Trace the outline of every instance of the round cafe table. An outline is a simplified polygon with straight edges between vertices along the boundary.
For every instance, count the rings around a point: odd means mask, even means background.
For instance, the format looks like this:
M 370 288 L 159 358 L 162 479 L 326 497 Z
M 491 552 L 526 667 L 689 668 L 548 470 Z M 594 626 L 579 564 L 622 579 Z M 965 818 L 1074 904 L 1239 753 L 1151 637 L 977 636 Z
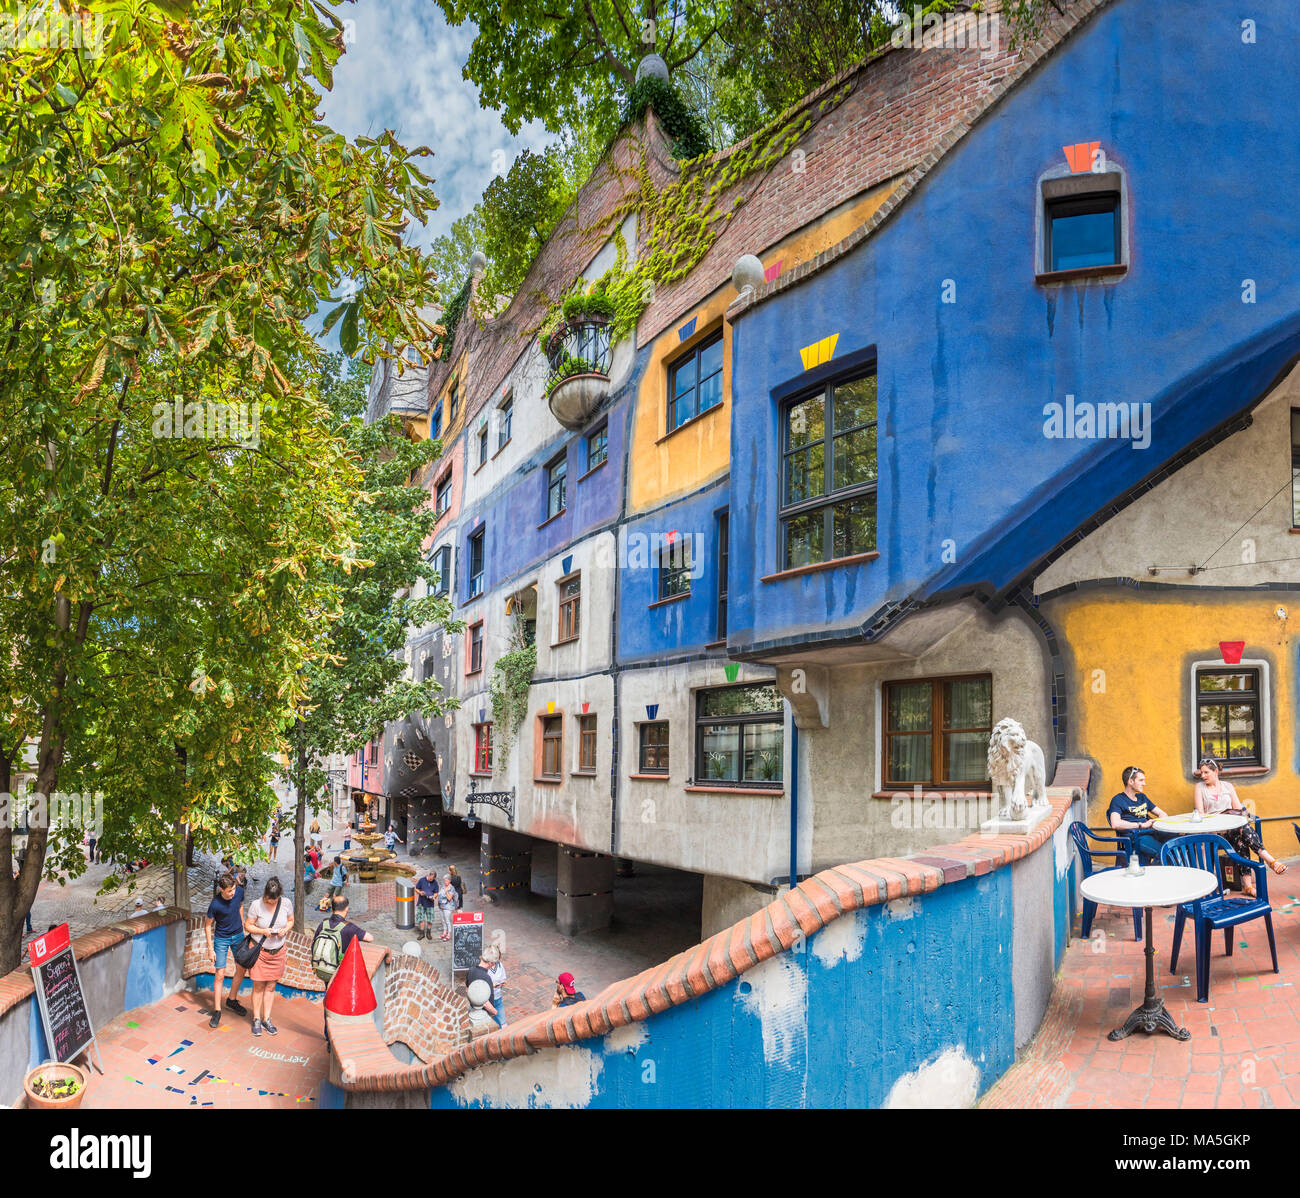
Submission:
M 1171 907 L 1203 897 L 1218 886 L 1218 878 L 1210 871 L 1176 866 L 1146 866 L 1139 877 L 1122 868 L 1107 870 L 1082 879 L 1079 890 L 1085 898 L 1102 905 L 1145 909 L 1145 947 L 1146 965 L 1144 1002 L 1130 1014 L 1123 1026 L 1108 1033 L 1110 1041 L 1122 1040 L 1138 1029 L 1147 1033 L 1163 1031 L 1181 1041 L 1190 1039 L 1190 1031 L 1177 1026 L 1157 993 L 1155 983 L 1152 910 L 1157 907 Z
M 1172 835 L 1195 834 L 1214 834 L 1219 835 L 1239 828 L 1246 824 L 1248 817 L 1244 815 L 1228 813 L 1204 816 L 1199 822 L 1191 820 L 1190 814 L 1186 814 L 1154 820 L 1152 827 L 1154 831 Z

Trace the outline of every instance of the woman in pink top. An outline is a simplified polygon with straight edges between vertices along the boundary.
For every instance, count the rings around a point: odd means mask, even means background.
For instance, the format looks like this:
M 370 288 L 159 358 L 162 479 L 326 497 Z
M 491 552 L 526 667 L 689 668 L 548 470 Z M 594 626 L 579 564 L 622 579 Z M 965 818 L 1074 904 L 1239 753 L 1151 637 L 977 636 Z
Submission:
M 1207 757 L 1200 760 L 1197 772 L 1202 780 L 1195 785 L 1194 798 L 1195 809 L 1205 815 L 1232 813 L 1247 814 L 1232 784 L 1220 778 L 1220 767 L 1215 759 Z M 1244 825 L 1223 835 L 1239 855 L 1248 858 L 1252 851 L 1277 874 L 1285 873 L 1287 867 L 1266 851 L 1252 821 L 1248 820 Z M 1243 880 L 1244 893 L 1253 898 L 1256 892 L 1254 873 L 1245 873 Z

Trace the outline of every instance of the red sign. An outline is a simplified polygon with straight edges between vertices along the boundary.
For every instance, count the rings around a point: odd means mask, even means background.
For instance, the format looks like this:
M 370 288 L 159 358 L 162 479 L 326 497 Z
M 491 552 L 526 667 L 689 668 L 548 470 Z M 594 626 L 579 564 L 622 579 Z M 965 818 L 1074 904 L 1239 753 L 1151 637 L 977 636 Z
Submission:
M 455 912 L 452 917 L 453 925 L 476 924 L 482 924 L 484 920 L 484 916 L 482 912 Z
M 47 933 L 30 941 L 28 945 L 29 959 L 32 966 L 38 966 L 54 956 L 70 947 L 70 926 L 65 922 Z

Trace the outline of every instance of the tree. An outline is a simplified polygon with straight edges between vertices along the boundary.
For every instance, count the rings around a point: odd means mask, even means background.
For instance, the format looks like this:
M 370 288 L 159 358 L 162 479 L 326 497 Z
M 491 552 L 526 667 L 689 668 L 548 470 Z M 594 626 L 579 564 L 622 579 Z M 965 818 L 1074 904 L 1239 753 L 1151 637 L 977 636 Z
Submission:
M 478 87 L 483 104 L 499 111 L 506 127 L 516 134 L 525 121 L 540 120 L 553 132 L 586 125 L 600 132 L 606 140 L 617 130 L 620 101 L 631 89 L 639 60 L 657 50 L 672 72 L 693 60 L 711 41 L 727 11 L 726 0 L 646 0 L 639 13 L 628 0 L 587 0 L 581 5 L 556 6 L 541 0 L 517 0 L 505 5 L 496 0 L 436 0 L 451 26 L 471 20 L 478 30 L 463 75 Z
M 424 221 L 436 201 L 418 160 L 389 134 L 350 143 L 317 120 L 318 87 L 327 87 L 342 44 L 341 22 L 322 4 L 92 0 L 85 7 L 103 18 L 102 39 L 87 47 L 23 44 L 0 55 L 0 346 L 0 645 L 0 790 L 7 791 L 26 744 L 37 744 L 36 791 L 49 796 L 69 779 L 84 787 L 101 778 L 127 789 L 131 761 L 143 762 L 140 782 L 107 800 L 106 821 L 120 853 L 152 844 L 174 813 L 218 840 L 250 825 L 262 807 L 255 785 L 303 698 L 303 678 L 321 626 L 339 610 L 334 567 L 356 559 L 351 535 L 357 467 L 331 432 L 324 408 L 295 378 L 316 352 L 305 322 L 346 276 L 358 287 L 330 312 L 344 347 L 372 357 L 395 343 L 426 353 L 435 330 L 419 313 L 436 295 L 431 269 L 401 237 L 409 219 Z M 18 880 L 11 879 L 12 832 L 0 826 L 0 974 L 18 966 L 21 930 L 45 865 L 49 828 L 33 828 Z M 234 404 L 258 425 L 256 437 L 231 435 L 205 416 Z M 179 400 L 182 420 L 162 422 Z
M 356 413 L 369 370 L 354 371 L 340 380 L 337 358 L 327 358 L 320 380 L 321 397 L 333 410 L 341 436 L 364 473 L 354 508 L 360 569 L 335 566 L 333 584 L 340 597 L 340 617 L 328 625 L 304 674 L 304 691 L 290 735 L 290 776 L 296 789 L 295 878 L 304 876 L 306 812 L 317 807 L 328 780 L 323 763 L 331 753 L 350 753 L 381 734 L 385 725 L 416 710 L 437 716 L 456 704 L 439 697 L 443 687 L 435 680 L 408 680 L 402 650 L 409 625 L 441 624 L 446 631 L 459 631 L 450 599 L 427 594 L 415 598 L 419 582 L 434 584 L 437 575 L 421 550 L 437 519 L 426 490 L 411 483 L 441 452 L 440 442 L 409 440 L 396 416 L 367 426 Z M 295 929 L 305 928 L 305 903 L 294 906 Z

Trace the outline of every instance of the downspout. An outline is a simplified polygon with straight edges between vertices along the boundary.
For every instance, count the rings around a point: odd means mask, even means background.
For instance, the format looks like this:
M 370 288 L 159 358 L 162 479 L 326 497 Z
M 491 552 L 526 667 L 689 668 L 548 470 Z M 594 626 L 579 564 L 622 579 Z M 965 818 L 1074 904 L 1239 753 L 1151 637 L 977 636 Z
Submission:
M 798 854 L 799 770 L 799 730 L 797 721 L 791 720 L 791 759 L 790 846 L 789 883 L 791 890 L 796 886 L 798 878 Z

